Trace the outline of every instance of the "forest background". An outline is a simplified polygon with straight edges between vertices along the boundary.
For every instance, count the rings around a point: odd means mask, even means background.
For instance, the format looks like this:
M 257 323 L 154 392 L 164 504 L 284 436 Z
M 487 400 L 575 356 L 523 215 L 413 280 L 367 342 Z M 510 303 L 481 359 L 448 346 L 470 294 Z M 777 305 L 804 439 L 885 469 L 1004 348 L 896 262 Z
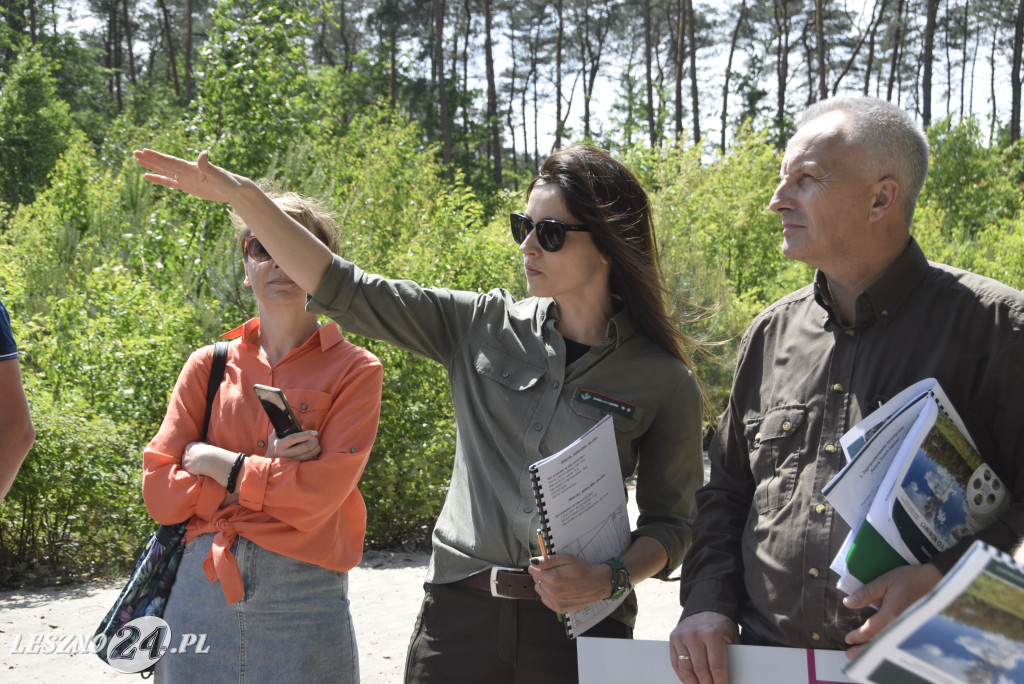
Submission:
M 145 146 L 191 158 L 205 148 L 220 166 L 328 201 L 341 221 L 344 255 L 372 271 L 443 287 L 525 293 L 520 260 L 508 233 L 507 215 L 524 207 L 523 188 L 550 150 L 584 139 L 609 150 L 633 167 L 653 198 L 664 264 L 687 332 L 708 346 L 697 362 L 716 412 L 725 405 L 739 335 L 759 309 L 810 279 L 809 269 L 781 257 L 779 219 L 765 209 L 778 175 L 781 148 L 805 105 L 837 92 L 867 93 L 901 103 L 926 126 L 934 156 L 913 229 L 929 257 L 1024 287 L 1023 152 L 1019 141 L 1024 0 L 872 0 L 855 11 L 831 0 L 699 3 L 688 0 L 222 0 L 50 0 L 0 0 L 0 296 L 12 314 L 37 440 L 0 511 L 0 588 L 125 570 L 151 526 L 140 497 L 140 454 L 162 419 L 171 387 L 188 353 L 253 315 L 225 208 L 145 184 L 130 152 Z M 445 494 L 455 443 L 445 374 L 438 365 L 369 340 L 352 338 L 382 358 L 385 381 L 380 433 L 361 486 L 369 511 L 368 547 L 423 546 Z

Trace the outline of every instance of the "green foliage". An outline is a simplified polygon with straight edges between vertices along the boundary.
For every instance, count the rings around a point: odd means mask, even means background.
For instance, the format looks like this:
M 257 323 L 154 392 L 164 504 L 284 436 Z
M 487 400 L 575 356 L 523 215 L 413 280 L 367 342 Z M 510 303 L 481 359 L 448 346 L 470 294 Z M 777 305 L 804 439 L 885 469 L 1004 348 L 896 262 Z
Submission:
M 313 17 L 310 3 L 281 3 L 274 0 L 228 0 L 217 5 L 208 42 L 200 50 L 201 64 L 197 71 L 198 86 L 194 126 L 204 145 L 217 148 L 217 157 L 225 167 L 249 176 L 263 174 L 276 152 L 312 130 L 314 97 L 304 40 L 310 34 Z
M 920 206 L 939 209 L 943 212 L 941 230 L 944 237 L 953 240 L 968 241 L 974 239 L 984 228 L 1012 218 L 1020 211 L 1021 205 L 1019 161 L 1016 170 L 1008 168 L 1010 160 L 1004 159 L 1001 150 L 983 146 L 978 122 L 971 117 L 955 126 L 949 117 L 933 124 L 928 133 L 931 152 L 929 175 L 920 200 Z
M 366 544 L 369 548 L 388 548 L 399 544 L 422 548 L 428 541 L 429 532 L 444 500 L 451 471 L 455 440 L 454 418 L 445 374 L 438 364 L 374 341 L 351 337 L 352 341 L 371 350 L 380 358 L 385 370 L 380 426 L 370 460 L 359 486 L 368 508 Z
M 353 118 L 372 109 L 378 101 L 387 94 L 387 74 L 383 63 L 375 63 L 363 52 L 352 57 L 356 68 L 337 66 L 323 66 L 311 75 L 310 90 L 318 94 L 317 122 L 320 132 L 341 136 Z
M 1024 638 L 1024 607 L 1021 603 L 1019 586 L 1006 579 L 995 567 L 992 572 L 980 573 L 971 585 L 942 612 L 949 618 L 992 634 L 997 634 L 1015 643 L 1020 643 Z M 967 681 L 998 681 L 997 677 L 1003 671 L 996 663 L 999 659 L 986 659 L 979 659 L 980 667 L 971 668 L 976 671 L 985 670 L 984 677 L 976 678 L 967 675 Z
M 79 137 L 54 167 L 49 187 L 13 217 L 1 252 L 0 283 L 18 283 L 22 293 L 15 303 L 21 333 L 19 343 L 25 355 L 25 371 L 37 388 L 52 394 L 59 401 L 69 394 L 81 396 L 89 405 L 120 424 L 120 430 L 137 441 L 148 440 L 163 414 L 165 400 L 179 369 L 181 359 L 203 339 L 191 311 L 165 296 L 159 268 L 152 268 L 144 236 L 121 230 L 131 224 L 130 204 L 123 201 L 126 186 L 95 163 L 89 144 Z M 216 303 L 205 303 L 205 308 L 216 310 Z M 157 277 L 145 277 L 155 270 Z
M 929 173 L 914 218 L 913 233 L 930 259 L 982 274 L 1019 289 L 1024 289 L 1024 219 L 1021 211 L 1024 200 L 1024 146 L 1019 144 L 1002 150 L 983 146 L 976 121 L 969 119 L 955 126 L 947 120 L 940 121 L 928 132 L 933 153 Z
M 46 392 L 28 392 L 37 438 L 0 510 L 0 587 L 18 586 L 34 580 L 72 577 L 121 569 L 131 563 L 152 523 L 144 513 L 138 467 L 142 449 L 113 419 L 95 413 L 91 405 L 80 397 L 68 395 L 61 402 L 51 402 Z
M 0 202 L 13 207 L 23 203 L 31 203 L 36 193 L 44 184 L 52 166 L 67 146 L 71 128 L 68 104 L 57 97 L 55 80 L 53 76 L 54 66 L 36 49 L 27 49 L 19 55 L 9 75 L 0 75 Z
M 55 35 L 42 34 L 37 38 L 43 54 L 47 56 L 56 67 L 54 74 L 59 98 L 68 103 L 73 126 L 85 133 L 96 147 L 102 143 L 109 123 L 112 118 L 115 104 L 106 94 L 106 70 L 99 66 L 102 60 L 99 49 L 82 45 L 72 33 L 59 33 Z
M 131 553 L 151 524 L 139 499 L 139 471 L 142 449 L 162 419 L 168 395 L 186 353 L 206 340 L 192 310 L 177 297 L 168 297 L 179 285 L 162 280 L 159 259 L 173 257 L 173 249 L 159 254 L 155 242 L 138 232 L 140 197 L 132 201 L 132 183 L 98 164 L 90 144 L 79 133 L 54 166 L 45 189 L 13 215 L 0 243 L 0 294 L 11 310 L 20 347 L 24 378 L 38 438 L 0 513 L 0 555 L 14 572 L 46 576 L 103 570 L 131 561 Z M 217 301 L 205 301 L 204 312 L 217 311 Z
M 780 219 L 766 208 L 777 179 L 780 157 L 763 132 L 754 134 L 744 127 L 728 153 L 703 163 L 699 147 L 668 148 L 652 151 L 637 147 L 622 156 L 652 195 L 664 272 L 680 301 L 688 300 L 707 310 L 707 315 L 685 326 L 683 330 L 706 345 L 705 354 L 695 354 L 698 370 L 708 389 L 714 411 L 723 409 L 729 392 L 735 351 L 741 334 L 756 313 L 776 299 L 808 282 L 810 269 L 787 259 L 782 255 Z M 685 318 L 694 314 L 683 309 L 679 313 Z

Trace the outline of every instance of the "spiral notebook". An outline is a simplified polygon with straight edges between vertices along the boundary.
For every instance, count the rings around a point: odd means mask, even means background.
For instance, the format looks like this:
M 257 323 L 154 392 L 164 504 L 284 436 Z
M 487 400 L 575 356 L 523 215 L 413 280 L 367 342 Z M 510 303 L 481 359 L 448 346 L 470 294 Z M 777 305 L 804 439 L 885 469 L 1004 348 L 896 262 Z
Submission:
M 630 528 L 627 509 L 626 493 L 618 457 L 612 418 L 607 415 L 592 428 L 562 450 L 530 466 L 530 473 L 548 554 L 568 553 L 597 564 L 623 553 L 630 545 Z M 569 637 L 574 639 L 612 613 L 626 599 L 626 594 L 619 598 L 601 600 L 565 615 L 564 623 Z
M 976 682 L 1024 683 L 1024 564 L 1014 561 L 1010 555 L 976 540 L 937 585 L 903 612 L 869 643 L 844 669 L 853 681 L 871 684 L 899 684 L 905 682 L 939 682 L 947 684 L 968 684 Z

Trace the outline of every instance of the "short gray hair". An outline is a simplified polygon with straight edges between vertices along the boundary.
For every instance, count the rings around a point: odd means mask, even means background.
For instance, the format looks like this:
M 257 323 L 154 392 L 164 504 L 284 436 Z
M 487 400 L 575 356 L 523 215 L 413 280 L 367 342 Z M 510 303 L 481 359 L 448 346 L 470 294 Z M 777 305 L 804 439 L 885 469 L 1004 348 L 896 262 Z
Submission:
M 928 171 L 929 145 L 922 127 L 902 108 L 887 101 L 872 97 L 841 95 L 817 102 L 808 108 L 798 122 L 801 127 L 819 117 L 837 111 L 849 115 L 848 137 L 850 142 L 867 146 L 878 165 L 891 172 L 898 182 L 903 193 L 903 205 L 907 226 L 911 224 L 916 204 Z

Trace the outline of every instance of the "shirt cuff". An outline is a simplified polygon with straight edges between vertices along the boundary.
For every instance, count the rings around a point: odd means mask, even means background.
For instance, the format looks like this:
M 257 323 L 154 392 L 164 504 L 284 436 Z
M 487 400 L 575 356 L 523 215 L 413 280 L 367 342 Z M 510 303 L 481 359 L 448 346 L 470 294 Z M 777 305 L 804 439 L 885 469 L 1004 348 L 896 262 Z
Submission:
M 656 523 L 639 526 L 632 534 L 633 538 L 648 537 L 657 541 L 665 548 L 667 556 L 666 565 L 651 577 L 664 581 L 668 581 L 672 572 L 678 568 L 682 561 L 683 555 L 688 544 L 680 542 L 680 536 L 678 528 Z M 689 537 L 688 528 L 684 536 Z
M 238 481 L 239 503 L 246 508 L 256 511 L 262 510 L 272 461 L 266 457 L 249 455 L 244 461 Z
M 704 580 L 681 586 L 681 592 L 686 589 L 687 595 L 685 599 L 681 598 L 684 617 L 703 612 L 715 612 L 726 616 L 738 623 L 739 617 L 739 608 L 736 591 L 725 583 L 718 580 Z

